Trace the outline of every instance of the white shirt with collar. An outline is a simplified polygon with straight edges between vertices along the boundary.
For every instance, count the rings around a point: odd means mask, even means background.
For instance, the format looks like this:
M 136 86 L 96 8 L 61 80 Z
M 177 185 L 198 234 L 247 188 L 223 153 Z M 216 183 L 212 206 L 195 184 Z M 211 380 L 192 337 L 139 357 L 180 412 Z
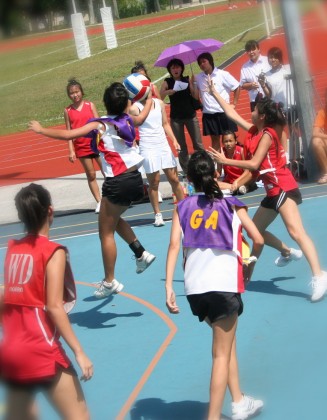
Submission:
M 240 84 L 242 87 L 244 83 L 253 82 L 258 82 L 258 77 L 261 72 L 267 73 L 271 68 L 271 67 L 266 56 L 260 55 L 256 62 L 249 60 L 242 66 L 241 71 Z M 260 85 L 258 89 L 252 89 L 248 91 L 250 102 L 254 102 L 257 94 L 260 92 L 265 96 L 263 91 Z
M 216 89 L 226 102 L 230 103 L 230 92 L 236 90 L 239 86 L 239 82 L 227 71 L 215 68 L 210 76 Z M 207 75 L 203 72 L 202 72 L 196 76 L 197 86 L 200 94 L 203 107 L 203 113 L 213 114 L 216 113 L 223 113 L 224 111 L 218 103 L 210 93 L 205 91 L 208 87 L 207 79 Z

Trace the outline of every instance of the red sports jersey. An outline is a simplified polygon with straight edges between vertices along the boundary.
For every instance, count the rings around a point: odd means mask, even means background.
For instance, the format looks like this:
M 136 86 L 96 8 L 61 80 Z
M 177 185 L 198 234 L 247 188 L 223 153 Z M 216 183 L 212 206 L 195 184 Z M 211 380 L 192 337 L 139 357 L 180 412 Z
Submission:
M 36 235 L 29 235 L 22 239 L 9 242 L 5 261 L 4 284 L 3 340 L 1 351 L 1 372 L 4 378 L 17 381 L 31 381 L 49 377 L 55 375 L 57 364 L 67 368 L 71 363 L 64 351 L 59 340 L 59 335 L 55 328 L 46 311 L 46 265 L 56 250 L 63 248 L 60 244 L 50 242 L 48 238 Z M 73 281 L 69 263 L 66 263 L 66 279 Z
M 225 175 L 223 182 L 226 182 L 231 184 L 237 179 L 241 176 L 244 171 L 242 168 L 238 168 L 234 166 L 226 165 L 223 166 Z M 240 161 L 243 160 L 242 153 L 242 147 L 238 145 L 236 145 L 233 156 L 232 155 L 231 159 Z M 224 148 L 225 157 L 226 155 L 226 149 Z
M 90 102 L 84 101 L 83 106 L 81 110 L 77 110 L 71 105 L 66 108 L 67 113 L 70 121 L 71 129 L 79 128 L 83 126 L 87 123 L 89 119 L 94 118 L 94 115 L 91 107 L 92 103 Z M 83 157 L 94 154 L 94 152 L 91 148 L 90 143 L 90 138 L 80 137 L 73 140 L 74 145 L 75 153 L 78 158 Z
M 246 160 L 250 160 L 254 156 L 255 152 L 264 133 L 268 134 L 271 138 L 273 140 L 266 156 L 261 163 L 258 172 L 258 176 L 263 182 L 268 197 L 279 195 L 281 191 L 289 191 L 298 188 L 298 185 L 291 172 L 286 165 L 287 162 L 285 152 L 274 129 L 266 127 L 261 131 L 259 133 L 255 126 L 252 126 L 248 132 L 244 144 L 244 155 Z

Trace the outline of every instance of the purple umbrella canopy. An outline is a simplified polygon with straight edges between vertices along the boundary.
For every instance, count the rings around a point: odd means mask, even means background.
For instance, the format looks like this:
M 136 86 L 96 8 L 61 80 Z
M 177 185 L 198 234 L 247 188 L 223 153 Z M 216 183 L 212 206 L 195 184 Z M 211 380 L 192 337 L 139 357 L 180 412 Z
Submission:
M 191 40 L 180 43 L 165 49 L 160 55 L 154 65 L 158 67 L 166 67 L 170 60 L 174 58 L 177 58 L 183 61 L 184 64 L 189 64 L 197 60 L 197 58 L 201 53 L 206 52 L 212 52 L 220 49 L 224 44 L 218 40 L 212 39 L 203 39 L 201 40 Z

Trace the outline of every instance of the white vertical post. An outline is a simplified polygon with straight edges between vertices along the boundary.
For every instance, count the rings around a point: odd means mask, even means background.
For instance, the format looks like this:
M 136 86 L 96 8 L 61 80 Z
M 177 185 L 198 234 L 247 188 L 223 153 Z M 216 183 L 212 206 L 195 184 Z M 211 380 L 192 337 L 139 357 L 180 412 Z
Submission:
M 101 16 L 103 24 L 106 42 L 107 48 L 108 49 L 116 48 L 118 46 L 115 31 L 112 14 L 111 7 L 105 7 L 100 9 Z
M 72 25 L 77 53 L 79 59 L 83 59 L 91 56 L 90 49 L 85 24 L 83 17 L 81 13 L 75 13 L 71 15 Z
M 271 0 L 267 0 L 268 2 L 269 9 L 271 22 L 272 26 L 272 29 L 275 30 L 276 28 L 276 26 L 274 16 L 272 5 L 272 4 Z
M 263 12 L 264 16 L 264 18 L 266 29 L 267 35 L 269 39 L 270 37 L 270 32 L 268 19 L 267 15 L 266 4 L 266 0 L 264 0 L 260 3 L 262 3 Z

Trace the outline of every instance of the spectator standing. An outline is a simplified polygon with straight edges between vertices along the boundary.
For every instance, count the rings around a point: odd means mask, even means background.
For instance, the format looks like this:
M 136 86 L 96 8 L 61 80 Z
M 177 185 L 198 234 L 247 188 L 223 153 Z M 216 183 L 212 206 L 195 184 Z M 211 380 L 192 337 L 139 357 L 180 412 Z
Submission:
M 160 93 L 162 101 L 168 94 L 170 102 L 170 125 L 179 145 L 181 149 L 179 155 L 179 162 L 185 175 L 187 174 L 187 168 L 189 157 L 189 153 L 185 136 L 185 127 L 187 130 L 191 139 L 194 151 L 203 149 L 203 145 L 200 131 L 199 122 L 197 118 L 194 103 L 194 99 L 191 94 L 194 90 L 193 83 L 190 84 L 189 77 L 183 75 L 185 67 L 183 61 L 179 59 L 171 59 L 166 67 L 171 77 L 166 78 L 161 86 Z
M 228 72 L 215 67 L 212 55 L 208 52 L 204 52 L 198 56 L 197 61 L 202 72 L 196 76 L 195 81 L 192 75 L 192 81 L 194 85 L 194 97 L 197 99 L 201 98 L 203 109 L 203 116 L 202 120 L 203 126 L 203 135 L 210 135 L 213 149 L 219 150 L 221 146 L 221 136 L 225 130 L 237 131 L 237 125 L 227 117 L 222 108 L 207 90 L 208 82 L 208 75 L 210 75 L 216 89 L 226 102 L 230 103 L 230 93 L 233 92 L 233 107 L 235 107 L 238 101 L 240 90 L 238 81 Z
M 260 73 L 265 73 L 270 70 L 270 66 L 268 60 L 266 56 L 262 56 L 260 52 L 259 43 L 254 40 L 248 40 L 245 45 L 245 50 L 249 57 L 249 60 L 242 66 L 241 71 L 240 84 L 242 89 L 244 89 L 248 91 L 250 103 L 251 113 L 254 109 L 256 95 L 261 92 L 264 96 L 264 92 L 258 80 Z
M 272 99 L 275 103 L 282 103 L 287 114 L 287 120 L 291 131 L 292 129 L 292 124 L 296 125 L 296 120 L 298 119 L 297 112 L 295 108 L 294 90 L 292 81 L 291 80 L 291 72 L 289 64 L 283 65 L 283 54 L 281 49 L 277 47 L 272 47 L 268 52 L 268 61 L 271 68 L 264 76 L 259 75 L 259 82 L 264 92 L 265 96 Z M 281 142 L 286 152 L 288 149 L 287 135 L 284 129 L 282 135 Z
M 291 76 L 290 64 L 283 64 L 283 54 L 281 49 L 277 47 L 272 47 L 268 52 L 268 61 L 271 68 L 268 72 L 266 72 L 264 78 L 259 77 L 259 82 L 262 88 L 265 95 L 273 100 L 274 102 L 279 103 L 279 102 L 283 103 L 285 108 L 288 109 L 295 105 L 294 92 L 292 81 L 288 90 L 287 81 L 288 77 Z

